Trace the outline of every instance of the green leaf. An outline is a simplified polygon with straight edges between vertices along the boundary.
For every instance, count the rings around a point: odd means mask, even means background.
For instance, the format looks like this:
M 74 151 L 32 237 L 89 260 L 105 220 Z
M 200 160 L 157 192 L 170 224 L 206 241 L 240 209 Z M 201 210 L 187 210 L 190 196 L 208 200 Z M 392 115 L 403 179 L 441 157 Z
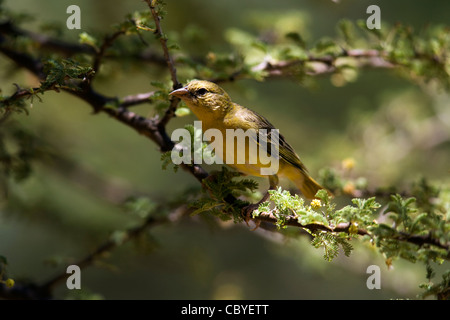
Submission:
M 191 114 L 190 108 L 181 106 L 176 109 L 175 114 L 178 117 L 183 117 Z
M 81 32 L 79 35 L 79 43 L 89 45 L 93 47 L 97 50 L 99 50 L 98 45 L 98 40 L 93 36 L 85 32 Z
M 346 44 L 350 45 L 348 46 L 353 46 L 356 38 L 355 30 L 353 22 L 347 19 L 344 19 L 338 22 L 338 30 L 340 34 L 343 38 Z
M 134 197 L 130 198 L 125 202 L 124 207 L 128 213 L 130 213 L 138 216 L 141 218 L 145 218 L 151 215 L 155 210 L 157 206 L 155 202 L 151 199 L 148 197 L 141 196 L 143 197 Z
M 306 48 L 306 43 L 302 37 L 298 32 L 293 32 L 293 31 L 286 34 L 286 38 L 290 39 L 291 40 L 301 48 L 304 49 Z

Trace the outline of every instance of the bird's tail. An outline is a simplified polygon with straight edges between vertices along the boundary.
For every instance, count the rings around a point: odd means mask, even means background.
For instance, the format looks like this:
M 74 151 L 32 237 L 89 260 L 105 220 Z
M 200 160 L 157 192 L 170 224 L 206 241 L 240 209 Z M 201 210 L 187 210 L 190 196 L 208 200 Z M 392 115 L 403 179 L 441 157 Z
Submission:
M 295 170 L 297 171 L 296 178 L 292 179 L 295 184 L 304 196 L 305 197 L 309 199 L 313 199 L 316 198 L 316 194 L 319 190 L 324 189 L 327 191 L 330 196 L 332 196 L 331 192 L 327 190 L 323 187 L 305 172 L 299 170 Z

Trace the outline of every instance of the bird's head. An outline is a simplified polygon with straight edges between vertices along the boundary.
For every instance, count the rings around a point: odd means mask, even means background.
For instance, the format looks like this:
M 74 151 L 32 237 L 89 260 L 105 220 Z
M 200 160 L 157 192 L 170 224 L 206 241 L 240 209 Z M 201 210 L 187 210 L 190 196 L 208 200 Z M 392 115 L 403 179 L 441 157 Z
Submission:
M 175 96 L 183 100 L 196 116 L 200 119 L 206 114 L 214 114 L 218 116 L 225 113 L 232 104 L 230 97 L 222 88 L 213 82 L 200 80 L 193 80 L 182 88 L 172 91 L 169 95 Z

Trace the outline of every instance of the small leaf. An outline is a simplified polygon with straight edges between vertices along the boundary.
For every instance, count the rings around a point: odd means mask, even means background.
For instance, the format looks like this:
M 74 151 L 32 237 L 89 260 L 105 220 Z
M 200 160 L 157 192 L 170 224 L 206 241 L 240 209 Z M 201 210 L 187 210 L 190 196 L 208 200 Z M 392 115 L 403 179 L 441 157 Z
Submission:
M 176 109 L 175 114 L 177 117 L 181 117 L 186 116 L 191 114 L 190 109 L 187 107 L 185 107 L 181 106 Z

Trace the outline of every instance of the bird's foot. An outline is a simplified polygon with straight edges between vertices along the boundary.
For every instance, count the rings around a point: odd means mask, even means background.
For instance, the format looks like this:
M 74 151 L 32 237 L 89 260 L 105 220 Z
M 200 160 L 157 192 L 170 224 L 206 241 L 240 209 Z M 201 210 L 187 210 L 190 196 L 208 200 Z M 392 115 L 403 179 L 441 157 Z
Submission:
M 252 215 L 253 211 L 257 209 L 259 206 L 261 202 L 259 202 L 257 203 L 248 205 L 242 209 L 243 213 L 244 220 L 248 227 L 250 227 L 249 222 L 253 218 Z M 254 220 L 255 226 L 255 227 L 250 230 L 253 231 L 257 229 L 260 225 L 261 221 L 257 220 Z
M 254 211 L 264 202 L 269 198 L 269 193 L 267 192 L 261 200 L 256 203 L 248 205 L 242 209 L 244 211 L 242 212 L 244 219 L 244 220 L 248 227 L 249 225 L 249 223 L 248 222 L 253 219 L 253 215 L 252 217 L 253 211 Z M 261 221 L 257 220 L 255 222 L 256 226 L 252 231 L 257 229 L 259 226 Z
M 253 211 L 257 209 L 259 207 L 260 203 L 261 202 L 257 202 L 259 203 L 251 204 L 247 206 L 242 209 L 242 213 L 244 218 L 244 220 L 248 226 L 248 222 L 252 219 L 252 215 Z

